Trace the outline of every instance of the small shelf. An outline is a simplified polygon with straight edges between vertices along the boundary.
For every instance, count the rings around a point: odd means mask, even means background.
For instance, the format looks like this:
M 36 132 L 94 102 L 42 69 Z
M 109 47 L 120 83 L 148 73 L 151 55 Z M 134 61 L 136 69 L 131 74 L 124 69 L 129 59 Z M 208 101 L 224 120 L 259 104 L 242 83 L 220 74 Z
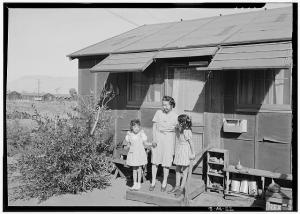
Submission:
M 208 185 L 210 186 L 207 186 L 208 189 L 219 190 L 219 191 L 223 191 L 225 189 L 222 187 L 215 187 Z
M 224 166 L 224 163 L 221 163 L 208 161 L 209 164 L 213 164 L 220 165 Z
M 211 189 L 215 190 L 224 191 L 225 184 L 224 181 L 225 176 L 224 171 L 223 169 L 227 167 L 228 165 L 229 160 L 228 156 L 228 150 L 217 148 L 212 148 L 207 151 L 207 156 L 206 158 L 207 166 L 206 181 L 207 189 Z M 218 184 L 218 187 L 212 186 L 212 184 Z M 221 164 L 220 162 L 221 159 Z
M 210 172 L 207 172 L 207 174 L 213 176 L 222 177 L 223 179 L 224 175 Z

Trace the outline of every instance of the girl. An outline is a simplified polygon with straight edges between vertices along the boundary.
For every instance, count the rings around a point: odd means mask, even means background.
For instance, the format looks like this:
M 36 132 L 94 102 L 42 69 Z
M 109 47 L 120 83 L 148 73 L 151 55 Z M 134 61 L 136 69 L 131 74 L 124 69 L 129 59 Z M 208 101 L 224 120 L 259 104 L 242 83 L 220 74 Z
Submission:
M 175 134 L 175 127 L 177 124 L 177 115 L 173 109 L 175 106 L 175 102 L 173 98 L 169 96 L 164 96 L 162 100 L 162 109 L 157 111 L 154 116 L 153 120 L 153 135 L 152 152 L 152 156 L 151 160 L 152 164 L 152 182 L 149 189 L 150 191 L 154 190 L 156 182 L 157 168 L 160 163 L 163 168 L 163 181 L 161 187 L 162 192 L 166 191 L 167 181 L 168 176 L 169 172 L 169 168 L 172 163 L 174 154 Z
M 167 193 L 175 193 L 177 197 L 181 195 L 186 184 L 187 177 L 189 165 L 190 165 L 190 161 L 195 159 L 194 144 L 193 146 L 192 138 L 192 134 L 191 130 L 192 122 L 188 115 L 183 114 L 178 116 L 178 128 L 176 134 L 178 141 L 176 144 L 175 151 L 175 155 L 174 162 L 173 162 L 176 166 L 176 186 L 170 191 Z M 181 170 L 183 175 L 182 181 L 180 186 Z
M 146 140 L 147 142 L 147 137 L 143 130 L 141 129 L 140 125 L 140 121 L 137 119 L 130 121 L 130 131 L 128 131 L 124 141 L 123 144 L 130 148 L 127 157 L 126 164 L 133 167 L 133 179 L 134 183 L 132 187 L 131 186 L 131 190 L 139 190 L 141 187 L 141 169 L 143 165 L 147 164 L 147 157 L 144 146 L 148 146 Z

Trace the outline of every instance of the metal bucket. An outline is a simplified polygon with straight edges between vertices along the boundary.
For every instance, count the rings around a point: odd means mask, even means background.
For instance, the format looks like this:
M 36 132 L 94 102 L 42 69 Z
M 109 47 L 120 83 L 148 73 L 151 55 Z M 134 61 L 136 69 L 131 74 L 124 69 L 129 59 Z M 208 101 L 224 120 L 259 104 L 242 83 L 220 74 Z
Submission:
M 248 181 L 246 180 L 242 180 L 241 183 L 240 188 L 240 192 L 243 193 L 249 194 L 248 193 Z
M 257 185 L 256 181 L 249 181 L 248 184 L 248 190 L 250 195 L 257 195 L 258 194 Z
M 231 183 L 231 191 L 238 192 L 239 192 L 240 186 L 240 181 L 238 180 L 232 180 Z

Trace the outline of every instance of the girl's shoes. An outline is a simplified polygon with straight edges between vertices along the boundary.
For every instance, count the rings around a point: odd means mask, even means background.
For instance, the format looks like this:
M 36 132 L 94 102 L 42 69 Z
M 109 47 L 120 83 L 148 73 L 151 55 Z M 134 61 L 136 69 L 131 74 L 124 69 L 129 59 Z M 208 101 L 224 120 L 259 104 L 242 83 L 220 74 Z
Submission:
M 165 192 L 167 187 L 167 184 L 165 187 L 161 186 L 161 192 Z
M 139 183 L 134 183 L 134 184 L 130 189 L 130 190 L 136 191 L 140 189 L 141 188 L 141 184 Z
M 132 187 L 131 186 L 130 190 L 136 190 L 137 187 L 137 183 L 134 183 Z
M 137 183 L 136 190 L 139 190 L 141 187 L 141 183 Z
M 155 185 L 151 185 L 150 183 L 149 191 L 153 191 L 155 189 Z
M 180 186 L 177 186 L 173 187 L 169 192 L 168 190 L 168 194 L 170 194 L 175 193 L 179 188 L 180 190 Z

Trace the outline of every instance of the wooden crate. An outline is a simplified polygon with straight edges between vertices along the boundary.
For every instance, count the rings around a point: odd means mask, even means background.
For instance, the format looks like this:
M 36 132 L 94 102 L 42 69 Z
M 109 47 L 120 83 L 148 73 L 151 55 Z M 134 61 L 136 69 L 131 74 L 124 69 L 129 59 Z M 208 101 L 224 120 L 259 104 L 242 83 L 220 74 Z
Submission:
M 229 159 L 229 154 L 228 150 L 220 149 L 216 148 L 212 148 L 207 151 L 207 171 L 206 176 L 207 174 L 206 181 L 206 190 L 208 191 L 212 191 L 210 190 L 221 192 L 223 191 L 225 186 L 224 183 L 224 173 L 223 169 L 227 167 L 228 167 Z M 217 184 L 220 186 L 213 186 Z M 220 162 L 221 158 L 223 160 Z
M 292 190 L 287 188 L 281 188 L 280 192 L 278 193 L 273 193 L 269 191 L 266 191 L 265 197 L 266 201 L 266 210 L 275 210 L 286 211 L 290 211 L 293 209 L 292 206 Z

